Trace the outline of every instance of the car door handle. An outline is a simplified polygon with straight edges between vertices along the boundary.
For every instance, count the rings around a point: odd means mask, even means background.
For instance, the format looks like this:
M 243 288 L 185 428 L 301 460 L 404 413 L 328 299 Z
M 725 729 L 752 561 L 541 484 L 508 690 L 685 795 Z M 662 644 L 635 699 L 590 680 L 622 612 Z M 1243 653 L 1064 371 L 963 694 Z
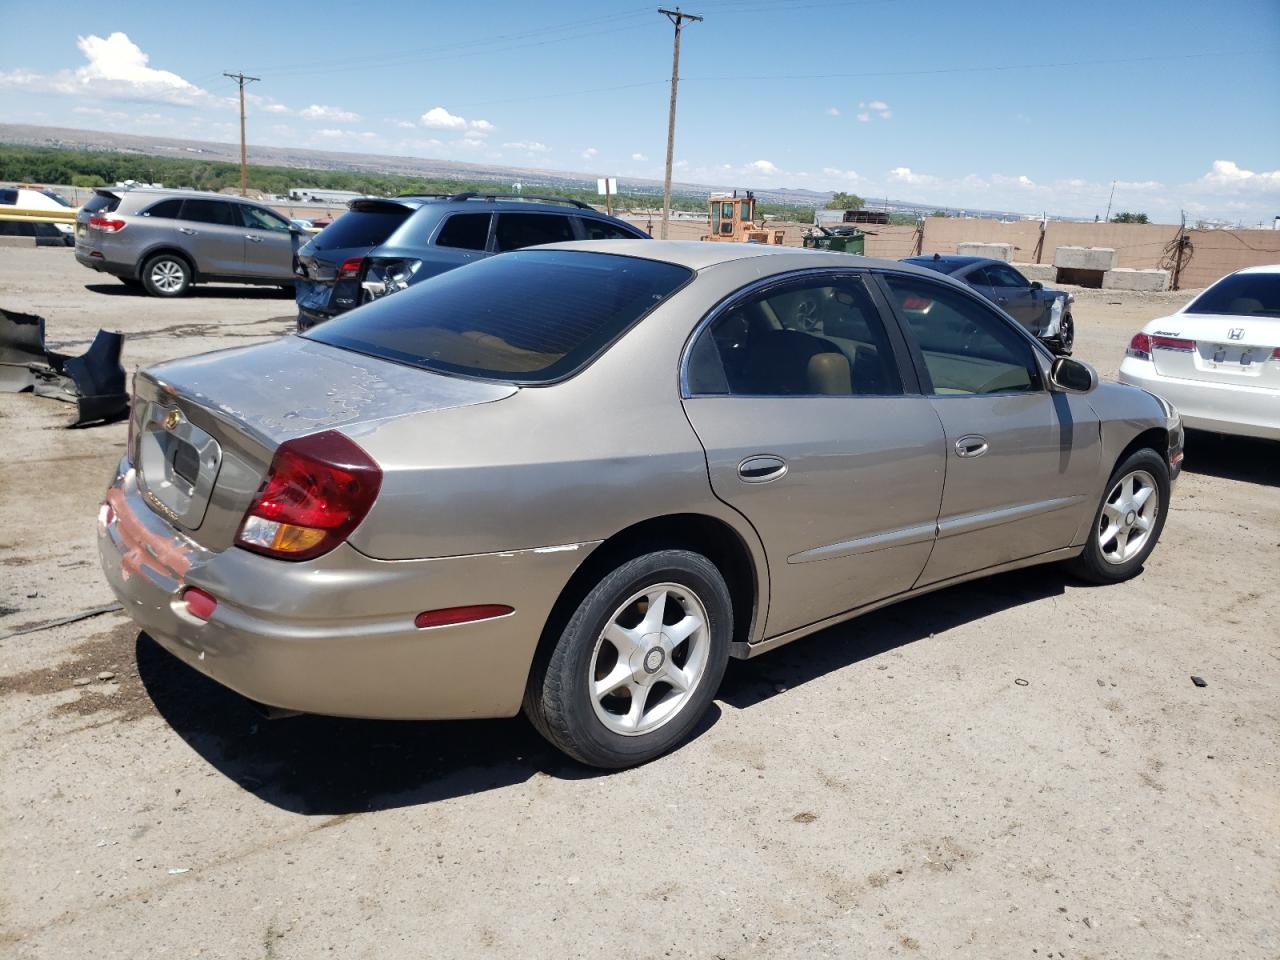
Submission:
M 752 483 L 768 482 L 780 478 L 786 473 L 787 465 L 783 459 L 770 455 L 757 455 L 745 459 L 738 465 L 738 475 L 743 482 Z
M 181 227 L 178 228 L 179 232 L 185 235 L 192 236 L 197 235 L 197 231 L 189 228 Z
M 955 441 L 955 448 L 958 456 L 964 458 L 973 458 L 981 456 L 988 451 L 988 443 L 986 438 L 979 435 L 967 435 Z
M 251 242 L 255 243 L 259 243 L 263 242 L 263 238 L 259 236 L 251 235 L 245 235 L 245 239 Z

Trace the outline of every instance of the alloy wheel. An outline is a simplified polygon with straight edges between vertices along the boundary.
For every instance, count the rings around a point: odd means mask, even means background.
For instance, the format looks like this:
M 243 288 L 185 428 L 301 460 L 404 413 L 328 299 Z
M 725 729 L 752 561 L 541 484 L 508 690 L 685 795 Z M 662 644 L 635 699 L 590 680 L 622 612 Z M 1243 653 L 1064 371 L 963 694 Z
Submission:
M 171 260 L 161 260 L 153 264 L 150 273 L 150 278 L 153 285 L 158 289 L 166 293 L 173 293 L 179 291 L 185 283 L 185 272 L 181 265 Z
M 1127 474 L 1116 483 L 1104 502 L 1098 524 L 1098 543 L 1104 560 L 1115 565 L 1125 563 L 1139 553 L 1150 538 L 1158 517 L 1160 508 L 1160 493 L 1153 476 L 1145 470 L 1137 470 Z
M 708 618 L 704 604 L 690 588 L 676 583 L 660 583 L 636 592 L 615 610 L 597 640 L 592 655 L 587 688 L 596 716 L 610 731 L 627 736 L 646 735 L 674 718 L 690 700 L 705 672 L 709 660 L 710 642 Z

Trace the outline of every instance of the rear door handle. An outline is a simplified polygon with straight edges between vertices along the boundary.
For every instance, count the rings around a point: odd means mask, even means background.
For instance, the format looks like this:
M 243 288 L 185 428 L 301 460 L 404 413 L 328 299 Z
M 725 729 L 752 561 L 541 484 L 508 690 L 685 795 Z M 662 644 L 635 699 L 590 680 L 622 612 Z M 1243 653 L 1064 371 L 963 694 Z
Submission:
M 967 435 L 955 441 L 955 449 L 958 456 L 964 458 L 973 458 L 981 456 L 988 451 L 988 443 L 986 438 L 979 435 Z
M 786 473 L 787 467 L 786 462 L 781 458 L 770 455 L 756 455 L 745 459 L 738 465 L 738 475 L 743 482 L 752 483 L 759 483 L 771 481 L 780 478 Z
M 264 240 L 262 237 L 253 235 L 245 235 L 245 239 L 251 242 L 256 243 L 260 243 Z
M 198 232 L 190 228 L 180 227 L 179 232 L 185 235 L 194 236 Z

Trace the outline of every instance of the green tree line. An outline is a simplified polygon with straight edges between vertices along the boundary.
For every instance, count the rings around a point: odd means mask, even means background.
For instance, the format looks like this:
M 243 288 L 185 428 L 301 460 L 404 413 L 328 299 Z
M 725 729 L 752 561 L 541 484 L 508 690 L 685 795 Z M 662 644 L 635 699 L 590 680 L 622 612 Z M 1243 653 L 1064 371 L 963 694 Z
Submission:
M 0 144 L 0 180 L 90 188 L 130 180 L 162 183 L 167 187 L 216 191 L 240 185 L 239 164 L 195 158 L 155 156 Z M 498 181 L 404 176 L 355 170 L 331 170 L 251 164 L 248 168 L 248 187 L 269 194 L 286 195 L 291 188 L 309 187 L 383 196 L 411 193 L 509 192 L 509 185 Z M 527 192 L 553 194 L 602 206 L 602 199 L 592 187 L 558 183 L 544 185 L 531 183 L 525 185 Z M 758 202 L 757 214 L 812 223 L 813 207 Z M 661 208 L 661 192 L 645 193 L 631 191 L 614 196 L 616 209 Z M 675 210 L 706 212 L 706 199 L 693 196 L 672 196 L 672 206 Z

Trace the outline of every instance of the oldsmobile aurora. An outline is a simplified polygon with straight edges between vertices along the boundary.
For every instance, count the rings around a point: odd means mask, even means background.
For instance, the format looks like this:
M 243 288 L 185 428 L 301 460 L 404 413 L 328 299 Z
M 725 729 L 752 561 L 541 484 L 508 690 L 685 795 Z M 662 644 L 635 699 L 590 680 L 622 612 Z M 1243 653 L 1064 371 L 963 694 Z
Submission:
M 158 365 L 138 373 L 128 449 L 99 514 L 100 552 L 108 581 L 140 628 L 189 665 L 250 698 L 277 708 L 334 715 L 406 719 L 527 716 L 550 741 L 583 763 L 612 768 L 642 763 L 679 744 L 710 705 L 730 656 L 750 657 L 887 603 L 1002 570 L 1060 560 L 1092 582 L 1117 582 L 1136 575 L 1160 536 L 1181 457 L 1182 429 L 1174 408 L 1139 389 L 1099 382 L 1087 364 L 1054 356 L 1008 316 L 958 282 L 906 264 L 758 245 L 598 241 L 551 245 L 494 257 L 441 275 L 296 336 Z

